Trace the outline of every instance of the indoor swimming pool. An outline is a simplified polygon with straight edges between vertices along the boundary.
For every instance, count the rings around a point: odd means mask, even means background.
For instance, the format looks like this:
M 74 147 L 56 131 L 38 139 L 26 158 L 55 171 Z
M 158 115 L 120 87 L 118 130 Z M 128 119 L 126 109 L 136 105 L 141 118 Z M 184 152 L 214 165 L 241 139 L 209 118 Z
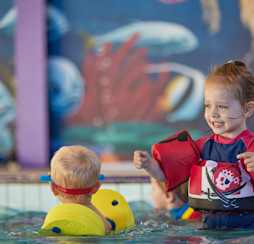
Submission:
M 110 174 L 103 172 L 106 176 L 101 188 L 115 190 L 122 194 L 126 199 L 135 217 L 136 226 L 134 229 L 122 231 L 106 236 L 95 236 L 67 237 L 54 235 L 40 231 L 42 225 L 47 212 L 59 203 L 54 196 L 50 192 L 48 183 L 39 183 L 38 179 L 38 175 L 46 172 L 24 174 L 6 175 L 1 175 L 0 180 L 0 243 L 10 243 L 14 244 L 29 243 L 186 243 L 190 244 L 199 243 L 212 243 L 216 244 L 223 243 L 234 244 L 239 243 L 243 244 L 248 243 L 254 243 L 254 230 L 204 230 L 199 222 L 170 219 L 168 211 L 164 212 L 155 212 L 151 198 L 151 186 L 149 177 L 142 175 L 135 175 L 132 171 L 129 175 L 125 169 L 125 175 L 119 176 L 119 173 L 110 172 Z
M 149 208 L 145 202 L 133 202 L 131 203 L 136 220 L 136 226 L 134 230 L 122 231 L 113 235 L 103 236 L 92 236 L 72 237 L 56 236 L 48 235 L 44 233 L 40 233 L 40 228 L 46 214 L 42 212 L 27 211 L 26 212 L 5 208 L 0 208 L 0 243 L 11 243 L 15 244 L 26 243 L 186 243 L 190 244 L 199 243 L 226 243 L 231 244 L 240 243 L 242 244 L 254 242 L 254 230 L 236 230 L 232 231 L 228 230 L 202 230 L 200 224 L 193 222 L 182 220 L 178 220 L 170 219 L 166 212 L 156 212 Z

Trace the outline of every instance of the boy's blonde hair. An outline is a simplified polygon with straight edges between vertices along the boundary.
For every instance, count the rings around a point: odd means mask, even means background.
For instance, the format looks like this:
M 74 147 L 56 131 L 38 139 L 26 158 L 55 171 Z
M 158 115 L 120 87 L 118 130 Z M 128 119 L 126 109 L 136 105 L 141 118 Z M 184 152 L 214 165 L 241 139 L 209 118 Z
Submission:
M 95 185 L 98 180 L 101 168 L 101 163 L 99 157 L 92 151 L 85 147 L 81 146 L 63 146 L 55 153 L 51 160 L 51 177 L 54 182 L 58 185 L 65 188 L 74 189 L 87 188 Z M 91 198 L 92 193 L 87 194 L 83 195 L 72 195 L 63 193 L 59 191 L 59 195 L 64 198 L 74 199 L 82 201 L 87 200 Z

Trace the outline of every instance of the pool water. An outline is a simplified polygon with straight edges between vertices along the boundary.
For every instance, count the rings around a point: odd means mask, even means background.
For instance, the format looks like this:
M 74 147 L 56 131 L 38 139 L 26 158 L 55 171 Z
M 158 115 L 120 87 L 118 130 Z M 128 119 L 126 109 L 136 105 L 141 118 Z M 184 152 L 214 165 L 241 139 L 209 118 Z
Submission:
M 202 230 L 200 223 L 189 221 L 171 219 L 166 211 L 164 212 L 156 212 L 147 208 L 138 209 L 134 207 L 133 211 L 137 225 L 135 229 L 126 231 L 122 231 L 113 235 L 96 237 L 95 236 L 73 237 L 53 236 L 42 234 L 40 232 L 40 228 L 47 213 L 37 212 L 22 212 L 6 208 L 0 208 L 0 243 L 11 243 L 15 244 L 26 243 L 186 243 L 190 244 L 199 243 L 228 243 L 232 244 L 239 243 L 243 244 L 248 243 L 254 243 L 254 230 Z M 139 204 L 135 206 L 141 206 Z

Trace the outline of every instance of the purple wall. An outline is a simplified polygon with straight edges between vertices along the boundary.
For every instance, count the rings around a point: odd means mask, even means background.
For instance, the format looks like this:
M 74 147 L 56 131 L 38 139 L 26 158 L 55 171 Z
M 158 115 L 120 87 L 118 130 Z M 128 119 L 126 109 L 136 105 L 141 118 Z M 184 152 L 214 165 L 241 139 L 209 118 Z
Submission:
M 46 15 L 45 13 L 46 1 L 42 0 L 17 0 L 16 5 L 18 9 L 18 16 L 16 24 L 15 56 L 16 90 L 17 113 L 16 126 L 16 139 L 17 159 L 22 167 L 47 167 L 49 158 L 49 141 L 48 118 L 47 84 L 46 61 L 47 57 L 46 48 Z

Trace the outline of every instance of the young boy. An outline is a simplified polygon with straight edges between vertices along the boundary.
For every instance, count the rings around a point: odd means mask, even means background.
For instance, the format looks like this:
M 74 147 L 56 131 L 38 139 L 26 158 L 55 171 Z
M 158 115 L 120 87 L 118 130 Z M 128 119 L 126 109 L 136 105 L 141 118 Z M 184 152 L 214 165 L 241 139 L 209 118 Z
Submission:
M 152 177 L 151 176 L 152 192 L 152 198 L 155 206 L 155 210 L 161 211 L 162 210 L 167 210 L 174 211 L 181 208 L 182 207 L 187 203 L 188 199 L 187 183 L 183 184 L 174 190 L 169 192 L 167 192 L 167 188 L 165 184 L 165 183 L 159 181 Z
M 194 210 L 193 209 L 189 207 L 188 198 L 188 183 L 184 183 L 179 186 L 173 190 L 168 192 L 167 189 L 166 184 L 155 179 L 155 178 L 151 177 L 152 191 L 152 198 L 155 206 L 155 210 L 159 211 L 168 210 L 170 211 L 170 216 L 173 218 L 177 219 L 181 219 L 201 221 L 203 215 L 199 212 L 194 212 Z
M 60 202 L 65 203 L 74 203 L 83 205 L 89 208 L 95 212 L 102 220 L 104 224 L 105 228 L 105 233 L 108 233 L 112 227 L 110 223 L 95 206 L 91 203 L 91 199 L 92 195 L 96 193 L 101 186 L 101 182 L 98 178 L 100 173 L 101 168 L 101 164 L 100 160 L 96 154 L 90 150 L 85 147 L 81 146 L 63 146 L 55 153 L 51 160 L 50 187 L 52 192 L 58 198 Z

